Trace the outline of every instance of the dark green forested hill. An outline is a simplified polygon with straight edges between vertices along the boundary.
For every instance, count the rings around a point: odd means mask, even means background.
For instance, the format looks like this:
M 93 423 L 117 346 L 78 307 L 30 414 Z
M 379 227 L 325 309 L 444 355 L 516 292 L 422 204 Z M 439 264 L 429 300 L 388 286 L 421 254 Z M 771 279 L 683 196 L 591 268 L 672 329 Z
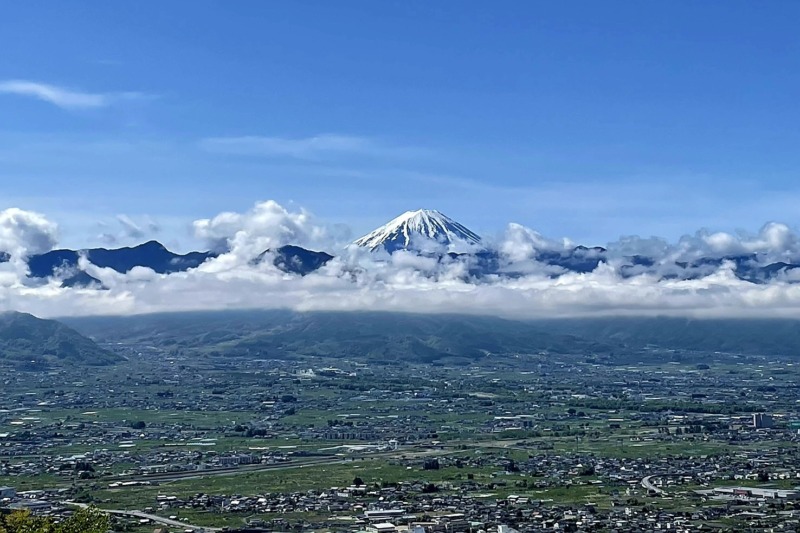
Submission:
M 615 347 L 563 333 L 554 334 L 528 323 L 495 318 L 452 315 L 431 315 L 400 313 L 340 312 L 295 313 L 287 311 L 231 311 L 170 314 L 132 317 L 104 317 L 69 319 L 68 323 L 77 329 L 98 338 L 116 342 L 144 342 L 170 348 L 230 356 L 285 359 L 306 356 L 360 358 L 374 362 L 389 362 L 394 361 L 467 363 L 489 357 L 502 357 L 543 352 L 577 354 L 610 353 Z
M 635 349 L 651 346 L 667 349 L 703 352 L 719 352 L 733 354 L 762 355 L 775 355 L 793 357 L 800 356 L 800 320 L 792 319 L 704 319 L 665 317 L 609 317 L 581 319 L 554 320 L 537 323 L 552 333 L 569 333 L 600 342 L 622 345 Z
M 57 363 L 104 365 L 118 361 L 120 357 L 102 348 L 90 339 L 58 321 L 41 319 L 29 314 L 16 312 L 0 313 L 0 360 L 26 364 L 45 365 Z
M 365 312 L 323 312 L 301 313 L 277 310 L 242 310 L 148 315 L 129 317 L 101 317 L 64 319 L 67 324 L 92 337 L 114 342 L 145 343 L 168 349 L 223 356 L 286 359 L 307 356 L 361 358 L 376 362 L 386 361 L 468 363 L 480 360 L 500 361 L 519 354 L 551 353 L 590 356 L 597 361 L 626 364 L 674 357 L 680 357 L 718 352 L 722 354 L 800 356 L 800 321 L 787 319 L 755 320 L 694 319 L 661 317 L 643 318 L 622 317 L 521 321 L 482 316 Z

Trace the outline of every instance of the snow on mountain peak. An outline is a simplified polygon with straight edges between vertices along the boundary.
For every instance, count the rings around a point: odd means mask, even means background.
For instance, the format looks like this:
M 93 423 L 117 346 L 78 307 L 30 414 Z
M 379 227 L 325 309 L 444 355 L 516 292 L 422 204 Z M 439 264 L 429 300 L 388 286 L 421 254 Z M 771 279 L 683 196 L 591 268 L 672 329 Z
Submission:
M 391 253 L 398 250 L 430 251 L 430 245 L 440 248 L 444 246 L 451 252 L 453 247 L 465 246 L 470 247 L 481 244 L 481 238 L 476 234 L 464 226 L 436 210 L 419 209 L 415 211 L 408 211 L 368 234 L 355 241 L 354 245 L 368 248 L 372 251 L 382 248 Z

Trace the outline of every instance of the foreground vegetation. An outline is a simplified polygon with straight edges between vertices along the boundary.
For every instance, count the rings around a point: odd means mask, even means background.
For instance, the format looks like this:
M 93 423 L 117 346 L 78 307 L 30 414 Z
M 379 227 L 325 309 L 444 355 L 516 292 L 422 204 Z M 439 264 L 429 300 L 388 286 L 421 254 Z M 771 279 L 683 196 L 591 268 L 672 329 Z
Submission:
M 16 511 L 6 514 L 0 514 L 0 533 L 106 533 L 110 526 L 109 517 L 104 513 L 93 508 L 79 509 L 71 516 L 60 521 L 56 521 L 50 517 L 33 516 L 29 511 Z

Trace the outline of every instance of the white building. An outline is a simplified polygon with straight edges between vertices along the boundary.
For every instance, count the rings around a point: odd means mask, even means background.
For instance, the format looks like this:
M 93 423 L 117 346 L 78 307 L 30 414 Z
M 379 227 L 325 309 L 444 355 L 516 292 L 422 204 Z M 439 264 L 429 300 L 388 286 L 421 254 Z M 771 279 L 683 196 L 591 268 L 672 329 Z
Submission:
M 800 492 L 793 490 L 766 489 L 750 487 L 720 487 L 713 489 L 713 493 L 720 496 L 754 499 L 782 499 L 793 500 L 800 499 Z
M 366 531 L 369 533 L 396 533 L 397 529 L 395 525 L 387 522 L 378 523 L 367 526 Z

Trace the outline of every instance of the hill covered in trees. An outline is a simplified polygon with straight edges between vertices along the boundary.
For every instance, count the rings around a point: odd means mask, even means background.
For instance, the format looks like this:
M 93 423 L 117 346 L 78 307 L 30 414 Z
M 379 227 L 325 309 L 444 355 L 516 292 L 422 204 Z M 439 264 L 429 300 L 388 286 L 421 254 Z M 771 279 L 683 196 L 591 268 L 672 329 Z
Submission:
M 62 363 L 69 364 L 105 365 L 119 361 L 120 357 L 99 346 L 92 340 L 82 335 L 73 329 L 58 321 L 41 319 L 29 314 L 16 312 L 0 313 L 0 360 L 30 366 L 43 366 Z

